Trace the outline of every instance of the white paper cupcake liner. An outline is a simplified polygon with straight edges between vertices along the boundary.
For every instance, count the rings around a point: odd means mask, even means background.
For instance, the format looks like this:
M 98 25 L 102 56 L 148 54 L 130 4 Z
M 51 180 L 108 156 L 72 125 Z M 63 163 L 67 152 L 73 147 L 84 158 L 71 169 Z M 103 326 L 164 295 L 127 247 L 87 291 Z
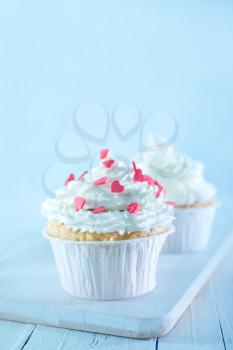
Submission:
M 162 253 L 189 253 L 201 251 L 207 247 L 211 233 L 212 225 L 216 209 L 219 204 L 214 204 L 206 207 L 194 208 L 175 208 L 175 219 L 174 223 L 175 229 L 175 234 L 170 236 L 166 241 L 162 249 Z
M 49 239 L 52 247 L 56 262 L 61 284 L 65 291 L 74 296 L 83 298 L 100 299 L 120 299 L 138 296 L 149 292 L 156 286 L 156 273 L 158 256 L 165 241 L 168 235 L 174 231 L 172 229 L 168 232 L 149 237 L 119 241 L 82 241 L 71 241 L 58 239 L 51 237 L 44 232 L 44 236 Z

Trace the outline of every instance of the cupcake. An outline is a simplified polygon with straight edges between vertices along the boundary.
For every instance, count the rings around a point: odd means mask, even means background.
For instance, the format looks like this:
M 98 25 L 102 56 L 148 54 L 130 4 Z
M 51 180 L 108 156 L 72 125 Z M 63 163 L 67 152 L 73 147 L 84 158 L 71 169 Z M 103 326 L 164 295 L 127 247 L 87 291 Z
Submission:
M 62 188 L 56 191 L 54 197 L 46 200 L 42 206 L 42 213 L 48 220 L 48 224 L 43 234 L 51 243 L 55 258 L 62 287 L 70 294 L 79 297 L 97 299 L 116 299 L 132 297 L 147 293 L 153 289 L 156 283 L 155 278 L 157 266 L 157 260 L 163 244 L 169 234 L 173 232 L 172 220 L 174 211 L 172 206 L 161 193 L 160 186 L 151 177 L 143 174 L 133 161 L 132 166 L 128 166 L 123 162 L 111 156 L 109 150 L 105 149 L 100 152 L 100 165 L 87 172 L 83 173 L 78 179 L 72 173 L 68 178 Z
M 172 145 L 161 140 L 155 140 L 153 145 L 148 148 L 148 150 L 140 155 L 137 161 L 141 168 L 162 183 L 166 192 L 169 201 L 173 203 L 175 207 L 175 234 L 168 238 L 163 248 L 163 252 L 172 253 L 191 252 L 203 250 L 208 245 L 214 216 L 216 208 L 216 190 L 214 186 L 205 180 L 203 174 L 204 168 L 202 163 L 191 159 L 187 156 L 175 150 Z

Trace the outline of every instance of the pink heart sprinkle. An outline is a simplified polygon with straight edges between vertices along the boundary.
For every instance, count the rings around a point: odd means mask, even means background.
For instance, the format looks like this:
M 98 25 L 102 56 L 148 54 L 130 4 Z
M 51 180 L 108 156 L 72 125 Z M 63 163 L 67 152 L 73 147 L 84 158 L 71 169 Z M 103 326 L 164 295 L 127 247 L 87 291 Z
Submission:
M 85 176 L 87 173 L 88 175 L 88 171 L 84 171 L 80 176 L 78 179 L 78 180 L 82 180 Z
M 149 185 L 155 185 L 154 179 L 148 175 L 144 175 L 145 181 L 147 181 Z
M 84 205 L 86 201 L 84 198 L 80 197 L 76 197 L 74 201 L 75 210 L 78 211 L 83 208 Z
M 92 213 L 96 214 L 103 213 L 106 211 L 106 208 L 103 206 L 92 210 Z
M 108 178 L 106 176 L 104 177 L 103 177 L 94 181 L 94 184 L 98 186 L 99 185 L 103 185 L 107 183 Z
M 135 202 L 132 203 L 127 206 L 127 211 L 130 213 L 136 213 L 140 211 L 141 209 L 139 203 Z
M 75 175 L 74 174 L 70 174 L 68 178 L 67 178 L 65 182 L 65 186 L 67 186 L 69 182 L 76 180 L 75 179 Z
M 158 187 L 163 189 L 163 186 L 160 184 L 161 183 L 156 180 L 154 180 L 154 184 Z
M 132 162 L 133 168 L 136 173 L 137 168 L 136 165 L 136 164 L 133 160 Z
M 103 161 L 103 165 L 107 168 L 111 168 L 115 163 L 115 160 L 111 159 L 105 161 Z
M 100 151 L 100 158 L 101 160 L 107 157 L 108 153 L 109 153 L 109 149 L 104 149 Z
M 115 180 L 111 185 L 111 192 L 116 193 L 122 193 L 125 189 L 123 185 L 121 184 L 120 183 L 118 180 Z
M 158 190 L 155 195 L 157 199 L 158 198 L 159 198 L 162 192 L 164 192 L 164 189 L 162 185 L 156 180 L 154 180 L 154 184 L 158 187 Z
M 176 202 L 172 201 L 166 201 L 165 204 L 169 205 L 176 206 Z
M 141 182 L 145 181 L 145 176 L 143 174 L 141 169 L 136 169 L 136 171 L 135 171 L 133 180 L 136 182 Z

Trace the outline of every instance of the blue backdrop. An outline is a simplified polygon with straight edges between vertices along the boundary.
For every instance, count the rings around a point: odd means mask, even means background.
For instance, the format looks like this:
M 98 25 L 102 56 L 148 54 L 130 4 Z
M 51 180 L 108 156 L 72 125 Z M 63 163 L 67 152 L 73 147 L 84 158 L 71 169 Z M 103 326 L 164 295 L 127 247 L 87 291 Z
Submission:
M 135 1 L 42 1 L 38 2 L 12 0 L 0 4 L 0 40 L 1 50 L 0 63 L 1 169 L 0 175 L 1 187 L 1 206 L 2 220 L 6 228 L 15 233 L 23 228 L 37 235 L 42 222 L 40 215 L 40 203 L 46 196 L 41 186 L 41 177 L 46 167 L 58 160 L 53 148 L 58 137 L 64 133 L 72 131 L 72 114 L 76 106 L 82 101 L 96 101 L 104 104 L 109 111 L 121 102 L 138 105 L 144 117 L 160 112 L 174 116 L 177 121 L 179 131 L 175 144 L 189 155 L 205 162 L 207 177 L 218 185 L 219 195 L 227 207 L 231 203 L 233 166 L 232 159 L 233 139 L 232 135 L 233 117 L 233 50 L 232 46 L 233 30 L 233 3 L 229 1 Z M 102 133 L 103 125 L 93 117 L 89 125 L 98 133 Z M 77 142 L 77 150 L 83 147 Z M 92 150 L 100 149 L 99 145 Z M 127 128 L 127 120 L 123 122 Z

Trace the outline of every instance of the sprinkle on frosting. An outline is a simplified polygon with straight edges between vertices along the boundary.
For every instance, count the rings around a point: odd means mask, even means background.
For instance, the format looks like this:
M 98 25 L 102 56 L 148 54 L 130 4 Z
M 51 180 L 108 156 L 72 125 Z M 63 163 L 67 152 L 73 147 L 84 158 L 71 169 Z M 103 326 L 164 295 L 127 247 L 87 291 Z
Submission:
M 162 192 L 164 192 L 164 189 L 162 185 L 156 180 L 154 180 L 154 184 L 158 187 L 158 190 L 155 195 L 157 199 L 158 198 L 159 198 Z
M 88 173 L 88 171 L 84 171 L 80 176 L 78 179 L 79 180 L 83 180 L 83 179 Z
M 100 151 L 100 159 L 102 160 L 106 158 L 109 152 L 109 149 L 104 149 Z
M 136 173 L 136 171 L 137 169 L 135 161 L 132 161 L 133 168 Z
M 147 181 L 148 184 L 153 186 L 154 185 L 156 184 L 154 179 L 148 175 L 144 175 L 145 181 Z
M 92 213 L 97 214 L 104 213 L 106 211 L 105 207 L 100 207 L 98 208 L 94 209 L 93 208 Z
M 94 184 L 97 186 L 101 185 L 105 185 L 107 182 L 108 178 L 105 176 L 101 178 L 94 181 Z
M 135 162 L 129 166 L 118 159 L 114 159 L 108 150 L 103 161 L 101 158 L 100 165 L 83 174 L 80 179 L 71 181 L 68 186 L 65 186 L 57 190 L 54 197 L 48 199 L 43 203 L 42 210 L 43 215 L 54 222 L 64 224 L 69 228 L 83 232 L 87 231 L 93 233 L 119 232 L 119 234 L 131 233 L 137 231 L 142 232 L 146 232 L 154 228 L 161 226 L 171 227 L 173 218 L 173 206 L 165 202 L 169 200 L 164 196 L 155 196 L 155 192 L 162 191 L 162 186 L 150 176 L 143 173 L 141 169 L 137 167 Z
M 75 179 L 75 175 L 74 174 L 70 174 L 68 178 L 67 178 L 65 182 L 65 186 L 67 186 L 69 182 L 76 180 Z
M 134 174 L 134 178 L 133 178 L 135 182 L 143 182 L 147 181 L 148 184 L 154 186 L 155 184 L 158 188 L 157 192 L 155 194 L 156 198 L 159 198 L 162 192 L 165 192 L 163 187 L 158 181 L 154 179 L 150 176 L 148 175 L 144 175 L 141 169 L 136 167 L 136 163 L 134 162 L 133 161 Z
M 114 193 L 120 193 L 124 192 L 125 188 L 124 189 L 124 185 L 121 184 L 119 180 L 115 180 L 111 185 L 111 192 Z
M 136 213 L 140 211 L 140 207 L 139 203 L 135 202 L 131 203 L 127 206 L 127 211 L 130 213 Z
M 167 205 L 176 206 L 176 202 L 172 201 L 167 201 L 165 202 Z
M 78 211 L 83 208 L 83 207 L 85 203 L 85 199 L 81 197 L 76 197 L 74 200 L 74 202 L 75 210 Z
M 145 180 L 145 178 L 143 174 L 141 169 L 136 169 L 134 175 L 134 181 L 137 182 L 144 182 Z
M 104 167 L 108 168 L 112 168 L 114 166 L 115 162 L 115 160 L 111 159 L 104 161 L 103 162 Z
M 134 171 L 134 175 L 133 180 L 136 182 L 141 182 L 145 181 L 145 176 L 143 174 L 141 169 L 137 168 L 135 161 L 132 161 L 132 163 Z

